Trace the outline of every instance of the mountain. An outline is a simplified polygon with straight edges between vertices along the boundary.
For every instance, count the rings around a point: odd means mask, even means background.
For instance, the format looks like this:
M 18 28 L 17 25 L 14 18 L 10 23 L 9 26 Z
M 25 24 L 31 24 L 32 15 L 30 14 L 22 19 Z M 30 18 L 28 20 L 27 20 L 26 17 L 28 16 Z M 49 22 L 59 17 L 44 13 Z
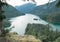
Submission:
M 24 13 L 28 13 L 36 7 L 36 5 L 32 3 L 28 3 L 24 4 L 20 6 L 16 6 L 16 9 Z
M 3 9 L 5 11 L 4 15 L 5 14 L 7 18 L 8 19 L 19 16 L 23 15 L 25 14 L 19 11 L 15 9 L 17 8 L 12 7 L 14 6 L 9 5 L 8 6 L 4 6 Z
M 31 11 L 30 13 L 40 16 L 42 19 L 47 20 L 47 17 L 49 17 L 51 19 L 52 19 L 51 22 L 56 24 L 60 24 L 60 8 L 59 7 L 56 7 L 57 1 L 54 1 L 55 2 L 49 3 L 49 4 L 44 4 L 44 5 L 37 6 L 34 10 Z M 50 16 L 50 17 L 49 16 Z
M 49 3 L 46 4 L 35 7 L 32 11 L 29 12 L 36 15 L 39 15 L 45 13 L 46 14 L 47 13 L 51 13 L 57 11 L 55 12 L 59 12 L 60 9 L 56 7 L 55 6 L 57 2 L 55 1 L 53 2 L 52 2 L 48 4 Z
M 25 14 L 15 9 L 13 6 L 9 5 L 7 6 L 3 6 L 3 10 L 6 11 L 2 14 L 6 15 L 6 20 L 4 22 L 3 27 L 6 28 L 10 26 L 11 25 L 10 21 L 7 21 L 10 19 L 14 17 L 20 16 Z

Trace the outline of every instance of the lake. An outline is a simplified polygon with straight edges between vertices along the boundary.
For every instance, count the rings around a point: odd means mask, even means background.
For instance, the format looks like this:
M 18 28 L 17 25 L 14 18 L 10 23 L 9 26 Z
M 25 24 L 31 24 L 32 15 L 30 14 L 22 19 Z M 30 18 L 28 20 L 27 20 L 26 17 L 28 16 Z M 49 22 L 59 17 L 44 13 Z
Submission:
M 9 20 L 11 22 L 11 26 L 9 27 L 13 27 L 11 32 L 16 32 L 20 35 L 24 35 L 25 31 L 26 28 L 28 23 L 33 24 L 33 23 L 37 24 L 41 24 L 45 25 L 49 23 L 43 20 L 39 17 L 35 15 L 31 14 L 26 14 L 24 15 L 13 18 Z M 55 31 L 56 29 L 60 30 L 60 25 L 56 25 L 50 24 L 53 28 Z

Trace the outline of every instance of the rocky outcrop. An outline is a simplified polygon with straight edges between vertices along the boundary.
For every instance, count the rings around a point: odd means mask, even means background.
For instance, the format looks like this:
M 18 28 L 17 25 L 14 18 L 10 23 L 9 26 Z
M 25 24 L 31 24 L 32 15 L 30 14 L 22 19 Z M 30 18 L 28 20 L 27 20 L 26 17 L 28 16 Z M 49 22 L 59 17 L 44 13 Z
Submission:
M 33 36 L 31 35 L 27 35 L 21 36 L 16 33 L 11 33 L 5 37 L 0 37 L 0 42 L 41 42 L 41 40 L 37 39 Z

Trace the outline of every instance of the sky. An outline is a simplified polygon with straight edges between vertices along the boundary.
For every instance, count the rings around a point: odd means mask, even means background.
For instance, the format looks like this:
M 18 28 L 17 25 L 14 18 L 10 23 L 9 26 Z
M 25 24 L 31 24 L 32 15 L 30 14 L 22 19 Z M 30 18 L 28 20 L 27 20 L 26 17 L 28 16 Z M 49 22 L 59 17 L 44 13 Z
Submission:
M 7 3 L 13 6 L 18 6 L 23 4 L 28 3 L 28 1 L 23 2 L 25 1 L 19 0 L 7 0 Z M 37 5 L 41 5 L 47 3 L 48 3 L 49 0 L 35 0 Z M 33 2 L 32 3 L 34 2 L 30 1 L 29 2 Z M 53 0 L 53 1 L 54 1 L 55 0 Z

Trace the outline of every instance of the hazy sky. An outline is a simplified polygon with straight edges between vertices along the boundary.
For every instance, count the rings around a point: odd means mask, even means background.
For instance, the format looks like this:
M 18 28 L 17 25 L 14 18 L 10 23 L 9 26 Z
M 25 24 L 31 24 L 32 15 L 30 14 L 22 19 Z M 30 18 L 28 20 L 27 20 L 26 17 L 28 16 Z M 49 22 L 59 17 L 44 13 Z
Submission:
M 27 1 L 25 2 L 21 0 L 7 0 L 8 3 L 13 6 L 18 6 L 23 4 L 28 3 Z M 36 4 L 39 5 L 47 3 L 49 0 L 34 0 L 38 3 Z M 30 2 L 34 3 L 32 1 L 28 1 Z

